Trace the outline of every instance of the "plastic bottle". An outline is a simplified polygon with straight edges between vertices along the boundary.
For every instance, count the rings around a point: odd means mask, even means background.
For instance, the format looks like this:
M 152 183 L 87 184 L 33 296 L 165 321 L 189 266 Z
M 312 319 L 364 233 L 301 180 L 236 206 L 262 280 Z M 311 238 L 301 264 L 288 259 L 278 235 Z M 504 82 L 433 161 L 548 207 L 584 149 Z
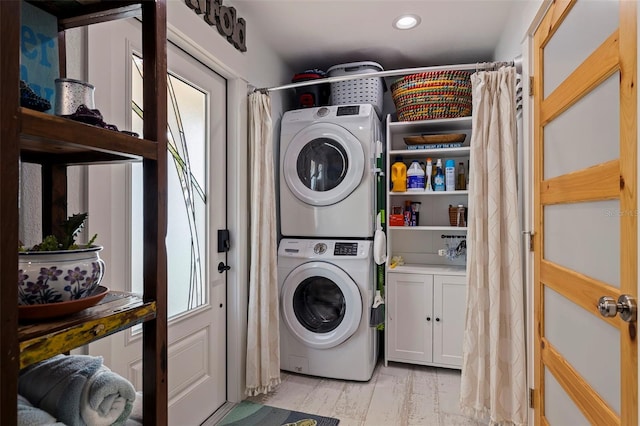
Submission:
M 465 190 L 466 188 L 466 181 L 465 170 L 463 162 L 459 162 L 457 174 L 456 189 L 459 190 Z
M 441 159 L 438 159 L 436 165 L 436 172 L 434 180 L 434 190 L 437 191 L 445 191 L 445 177 L 444 172 L 442 167 L 442 163 Z
M 445 174 L 445 183 L 446 191 L 455 191 L 456 178 L 455 171 L 455 161 L 450 159 L 446 161 Z
M 402 160 L 402 157 L 396 157 L 396 161 L 391 167 L 391 178 L 393 186 L 392 189 L 393 192 L 405 192 L 407 189 L 407 170 L 406 166 Z
M 425 179 L 425 174 L 418 161 L 414 160 L 410 166 L 407 172 L 407 191 L 424 191 Z
M 431 191 L 433 190 L 432 185 L 432 171 L 433 169 L 432 162 L 431 158 L 427 158 L 425 177 L 426 179 L 425 186 L 425 190 L 427 191 Z

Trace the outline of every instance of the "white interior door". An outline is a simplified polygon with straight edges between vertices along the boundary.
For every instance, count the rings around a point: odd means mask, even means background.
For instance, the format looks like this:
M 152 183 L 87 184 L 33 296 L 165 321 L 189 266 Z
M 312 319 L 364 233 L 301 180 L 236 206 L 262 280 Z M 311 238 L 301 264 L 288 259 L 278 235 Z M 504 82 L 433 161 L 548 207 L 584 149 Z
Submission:
M 603 295 L 617 299 L 624 294 L 637 298 L 637 130 L 636 1 L 559 1 L 553 3 L 535 33 L 534 58 L 534 167 L 535 265 L 534 351 L 535 387 L 534 407 L 536 424 L 562 425 L 609 424 L 638 425 L 638 380 L 636 319 L 600 314 L 599 301 Z
M 217 229 L 226 229 L 226 80 L 170 43 L 168 49 L 168 131 L 169 137 L 167 202 L 168 206 L 167 255 L 169 335 L 168 361 L 169 391 L 169 424 L 199 425 L 226 401 L 226 272 L 218 273 L 218 264 L 226 261 L 226 253 L 217 253 Z M 100 170 L 89 183 L 104 185 L 102 177 L 108 175 L 111 182 L 98 200 L 90 198 L 90 217 L 103 216 L 105 221 L 110 223 L 110 241 L 101 240 L 110 251 L 110 288 L 142 292 L 142 212 L 141 164 L 133 164 Z M 102 53 L 112 51 L 111 56 L 91 57 L 90 61 L 104 61 L 103 67 L 112 70 L 101 85 L 98 72 L 93 83 L 100 87 L 111 87 L 112 98 L 128 97 L 121 127 L 142 134 L 142 60 L 138 43 L 138 21 L 116 21 L 90 38 L 90 50 L 103 48 Z M 110 353 L 105 361 L 112 369 L 130 380 L 137 389 L 141 389 L 141 327 L 115 335 L 108 349 L 96 344 L 92 354 Z M 113 82 L 115 69 L 126 77 Z M 126 214 L 117 213 L 116 220 L 111 214 L 122 209 Z

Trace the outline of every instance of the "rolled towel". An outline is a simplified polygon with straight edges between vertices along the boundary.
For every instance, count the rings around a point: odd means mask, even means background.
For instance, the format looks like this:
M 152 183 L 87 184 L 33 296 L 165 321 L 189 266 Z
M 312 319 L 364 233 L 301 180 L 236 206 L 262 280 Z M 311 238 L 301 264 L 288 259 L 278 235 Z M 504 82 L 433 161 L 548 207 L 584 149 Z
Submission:
M 63 423 L 57 422 L 55 418 L 45 411 L 33 406 L 24 396 L 18 394 L 17 415 L 17 426 L 65 426 Z
M 84 355 L 58 355 L 26 368 L 21 372 L 18 382 L 19 393 L 26 397 L 33 405 L 48 412 L 68 426 L 105 425 L 123 425 L 130 413 L 135 396 L 135 390 L 129 381 L 114 373 L 104 366 L 102 357 L 96 357 Z
M 82 418 L 87 425 L 96 426 L 124 425 L 130 414 L 136 397 L 135 389 L 129 382 L 103 365 L 100 369 L 89 378 L 85 386 L 81 397 L 80 412 Z

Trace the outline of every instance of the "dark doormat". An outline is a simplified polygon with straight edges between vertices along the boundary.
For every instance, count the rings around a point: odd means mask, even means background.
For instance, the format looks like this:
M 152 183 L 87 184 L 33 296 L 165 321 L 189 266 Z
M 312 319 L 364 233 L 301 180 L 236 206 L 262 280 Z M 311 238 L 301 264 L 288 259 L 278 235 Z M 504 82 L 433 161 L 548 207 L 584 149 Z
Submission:
M 243 401 L 232 409 L 222 420 L 217 426 L 281 426 L 285 425 L 292 426 L 335 426 L 339 424 L 338 419 L 315 415 L 294 411 Z

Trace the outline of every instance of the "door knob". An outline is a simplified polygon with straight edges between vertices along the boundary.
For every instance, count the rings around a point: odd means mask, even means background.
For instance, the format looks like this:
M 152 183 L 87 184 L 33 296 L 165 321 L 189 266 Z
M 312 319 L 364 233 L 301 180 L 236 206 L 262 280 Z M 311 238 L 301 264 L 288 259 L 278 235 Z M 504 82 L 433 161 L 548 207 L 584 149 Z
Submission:
M 218 272 L 221 273 L 222 273 L 231 269 L 231 267 L 227 265 L 224 264 L 224 262 L 220 262 L 218 265 Z
M 598 302 L 598 307 L 600 314 L 604 317 L 614 317 L 618 312 L 621 319 L 627 322 L 635 322 L 637 317 L 637 307 L 635 299 L 629 295 L 621 295 L 616 302 L 614 298 L 607 296 L 601 297 Z

